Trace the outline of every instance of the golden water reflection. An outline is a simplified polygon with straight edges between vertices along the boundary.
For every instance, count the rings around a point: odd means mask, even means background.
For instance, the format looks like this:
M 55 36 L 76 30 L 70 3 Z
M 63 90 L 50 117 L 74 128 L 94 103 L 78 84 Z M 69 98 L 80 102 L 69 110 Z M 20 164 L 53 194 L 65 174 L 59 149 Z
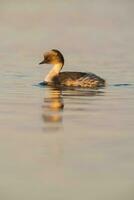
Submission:
M 43 107 L 43 111 L 42 118 L 45 124 L 48 123 L 61 123 L 63 120 L 64 101 L 66 99 L 68 100 L 67 103 L 70 99 L 73 104 L 73 99 L 71 98 L 74 98 L 78 100 L 78 106 L 76 110 L 76 113 L 78 109 L 79 111 L 80 106 L 82 106 L 86 97 L 86 99 L 89 98 L 89 103 L 93 96 L 100 96 L 104 95 L 104 92 L 99 90 L 84 89 L 72 88 L 51 87 L 50 87 L 46 87 L 45 89 L 44 87 L 45 94 L 42 109 Z
M 62 122 L 62 110 L 64 109 L 64 105 L 63 101 L 62 92 L 59 88 L 53 87 L 49 87 L 51 88 L 47 88 L 47 92 L 45 93 L 44 102 L 42 108 L 43 108 L 43 112 L 42 117 L 44 122 Z

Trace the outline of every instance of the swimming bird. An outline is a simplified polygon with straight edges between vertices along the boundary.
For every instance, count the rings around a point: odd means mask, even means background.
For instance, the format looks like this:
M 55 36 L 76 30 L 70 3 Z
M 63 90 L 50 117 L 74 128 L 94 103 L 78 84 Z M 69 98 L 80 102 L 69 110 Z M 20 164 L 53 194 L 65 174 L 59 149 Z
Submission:
M 59 50 L 53 49 L 44 54 L 44 60 L 38 64 L 52 64 L 53 66 L 53 67 L 50 71 L 45 78 L 43 83 L 46 85 L 56 85 L 74 87 L 93 88 L 105 87 L 105 80 L 94 74 L 90 72 L 89 73 L 83 72 L 76 72 L 70 71 L 64 72 L 60 72 L 64 65 L 64 58 L 62 54 Z

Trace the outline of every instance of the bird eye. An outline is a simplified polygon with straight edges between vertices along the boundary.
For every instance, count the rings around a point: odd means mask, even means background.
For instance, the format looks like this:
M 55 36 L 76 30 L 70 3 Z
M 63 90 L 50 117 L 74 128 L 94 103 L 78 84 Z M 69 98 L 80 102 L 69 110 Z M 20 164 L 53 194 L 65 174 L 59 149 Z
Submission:
M 49 56 L 46 56 L 45 59 L 46 62 L 50 62 L 50 60 Z

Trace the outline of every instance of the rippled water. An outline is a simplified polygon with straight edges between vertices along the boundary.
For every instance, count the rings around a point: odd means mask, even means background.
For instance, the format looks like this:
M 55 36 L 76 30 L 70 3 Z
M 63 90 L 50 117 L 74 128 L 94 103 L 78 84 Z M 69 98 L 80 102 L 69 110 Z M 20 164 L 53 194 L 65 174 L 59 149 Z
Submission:
M 133 23 L 134 11 L 134 2 L 130 0 L 126 1 L 99 0 L 89 1 L 91 0 L 49 1 L 45 0 L 31 1 L 6 1 L 1 1 L 0 13 L 1 23 L 0 30 L 1 34 L 0 57 L 0 156 L 0 199 L 5 200 L 37 199 L 56 200 L 75 199 L 79 200 L 84 199 L 132 200 L 134 195 L 133 189 L 134 183 L 134 177 L 133 173 L 134 163 L 134 102 L 134 28 Z M 52 48 L 56 48 L 62 51 L 65 57 L 65 66 L 64 70 L 81 71 L 90 71 L 95 73 L 107 80 L 107 84 L 106 88 L 95 90 L 84 89 L 41 87 L 38 83 L 42 81 L 45 75 L 49 72 L 50 66 L 37 66 L 42 59 L 43 52 Z

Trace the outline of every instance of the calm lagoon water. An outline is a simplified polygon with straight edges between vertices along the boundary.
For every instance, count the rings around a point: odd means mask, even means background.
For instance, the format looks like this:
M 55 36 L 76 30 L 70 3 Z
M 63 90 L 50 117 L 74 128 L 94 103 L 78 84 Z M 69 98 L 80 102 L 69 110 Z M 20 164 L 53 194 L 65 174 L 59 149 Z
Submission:
M 81 0 L 63 0 L 49 1 L 45 0 L 31 1 L 6 1 L 1 1 L 0 12 L 0 30 L 1 34 L 0 57 L 0 161 L 0 199 L 3 200 L 27 200 L 41 199 L 52 200 L 85 199 L 132 200 L 134 197 L 134 175 L 133 171 L 134 167 L 134 48 L 134 28 L 133 24 L 134 12 L 134 1 L 119 1 L 105 0 L 99 1 Z M 90 71 L 99 75 L 107 80 L 107 87 L 99 90 L 77 89 L 66 89 L 60 90 L 57 88 L 45 87 L 41 87 L 37 84 L 41 82 L 49 70 L 51 66 L 37 66 L 42 59 L 43 52 L 53 48 L 56 48 L 62 51 L 66 59 L 64 70 L 83 71 Z

